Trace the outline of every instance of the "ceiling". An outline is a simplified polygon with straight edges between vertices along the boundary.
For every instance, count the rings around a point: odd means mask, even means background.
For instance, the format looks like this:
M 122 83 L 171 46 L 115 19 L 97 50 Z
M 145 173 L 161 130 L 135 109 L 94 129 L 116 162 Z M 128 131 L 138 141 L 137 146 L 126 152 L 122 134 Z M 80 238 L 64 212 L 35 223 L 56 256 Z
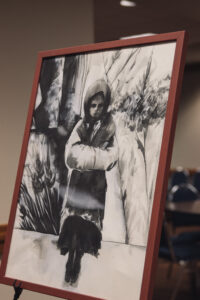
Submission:
M 97 42 L 113 40 L 119 39 L 121 37 L 136 35 L 147 33 L 162 33 L 183 30 L 187 30 L 189 34 L 189 43 L 187 55 L 187 63 L 200 63 L 200 0 L 170 0 L 166 1 L 158 0 L 134 0 L 138 4 L 134 7 L 122 7 L 120 4 L 120 0 L 94 0 L 94 6 L 95 40 Z

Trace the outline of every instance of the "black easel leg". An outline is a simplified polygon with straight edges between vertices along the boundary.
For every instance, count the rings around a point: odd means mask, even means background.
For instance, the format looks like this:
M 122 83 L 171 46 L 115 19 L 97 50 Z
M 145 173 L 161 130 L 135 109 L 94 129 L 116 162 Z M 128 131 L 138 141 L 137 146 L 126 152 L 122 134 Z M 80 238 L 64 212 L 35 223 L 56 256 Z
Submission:
M 15 280 L 13 284 L 14 290 L 15 292 L 13 300 L 15 300 L 19 299 L 20 296 L 23 290 L 22 286 L 21 288 L 22 284 L 20 281 L 20 283 L 17 287 L 16 282 L 18 281 Z

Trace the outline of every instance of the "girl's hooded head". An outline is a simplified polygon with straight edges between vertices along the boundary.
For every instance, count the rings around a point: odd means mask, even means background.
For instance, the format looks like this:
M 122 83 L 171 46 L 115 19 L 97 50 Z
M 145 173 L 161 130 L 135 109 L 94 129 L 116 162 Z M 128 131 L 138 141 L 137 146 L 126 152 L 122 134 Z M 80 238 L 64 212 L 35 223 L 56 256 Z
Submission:
M 84 107 L 85 117 L 86 121 L 97 120 L 101 119 L 106 113 L 111 99 L 111 92 L 109 87 L 105 80 L 101 79 L 96 81 L 88 88 L 88 89 L 85 96 L 84 103 Z

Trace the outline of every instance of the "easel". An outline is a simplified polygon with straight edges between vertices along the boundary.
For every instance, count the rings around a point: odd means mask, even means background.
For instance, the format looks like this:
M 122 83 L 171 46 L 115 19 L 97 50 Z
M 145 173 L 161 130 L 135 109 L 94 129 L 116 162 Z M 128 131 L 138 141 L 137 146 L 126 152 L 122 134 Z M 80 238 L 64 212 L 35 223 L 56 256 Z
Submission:
M 22 284 L 20 281 L 19 285 L 16 285 L 17 280 L 15 280 L 13 284 L 14 290 L 15 292 L 13 300 L 18 300 L 23 290 L 23 289 L 22 286 L 21 288 Z

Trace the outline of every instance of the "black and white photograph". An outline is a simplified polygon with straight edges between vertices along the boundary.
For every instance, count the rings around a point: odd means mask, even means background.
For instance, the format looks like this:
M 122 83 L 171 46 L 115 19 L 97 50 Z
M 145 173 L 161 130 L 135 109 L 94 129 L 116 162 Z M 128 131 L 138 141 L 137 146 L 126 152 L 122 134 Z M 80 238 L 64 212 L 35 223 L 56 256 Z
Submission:
M 119 48 L 81 53 L 75 53 L 44 58 L 41 66 L 26 155 L 17 203 L 17 208 L 5 276 L 7 277 L 102 299 L 123 300 L 126 293 L 126 300 L 139 300 L 141 288 L 148 236 L 164 127 L 176 47 L 176 41 Z

